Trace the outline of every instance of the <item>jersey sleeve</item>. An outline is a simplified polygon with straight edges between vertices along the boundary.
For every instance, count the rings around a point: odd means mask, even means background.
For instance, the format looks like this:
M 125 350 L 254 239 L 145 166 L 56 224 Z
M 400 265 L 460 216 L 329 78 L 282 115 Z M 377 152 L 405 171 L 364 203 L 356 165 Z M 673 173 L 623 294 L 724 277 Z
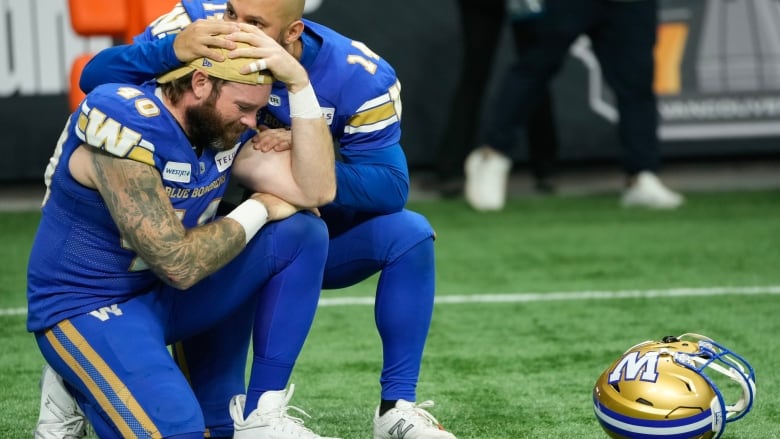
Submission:
M 409 178 L 406 160 L 400 144 L 395 144 L 384 148 L 378 149 L 343 151 L 342 156 L 350 163 L 342 162 L 336 162 L 336 173 L 338 188 L 334 204 L 360 211 L 386 214 L 399 211 L 404 207 L 408 199 L 409 185 Z
M 360 211 L 385 213 L 400 210 L 407 202 L 409 181 L 406 159 L 400 145 L 401 135 L 400 123 L 402 111 L 400 83 L 392 66 L 363 43 L 344 36 L 320 24 L 304 20 L 308 31 L 306 43 L 320 45 L 318 54 L 308 65 L 302 61 L 309 72 L 325 117 L 338 144 L 341 160 L 336 167 L 338 188 L 334 203 L 346 207 Z
M 409 180 L 406 159 L 400 144 L 400 122 L 401 118 L 400 85 L 391 69 L 381 74 L 385 77 L 373 77 L 361 71 L 363 67 L 358 67 L 351 78 L 344 81 L 345 87 L 352 91 L 342 104 L 343 122 L 336 122 L 339 126 L 331 127 L 342 132 L 333 132 L 338 141 L 341 160 L 336 166 L 338 188 L 334 203 L 363 212 L 389 213 L 401 210 L 408 200 Z M 355 87 L 351 84 L 362 84 Z
M 366 149 L 383 148 L 400 142 L 402 106 L 401 99 L 401 82 L 396 78 L 394 70 L 383 61 L 377 63 L 375 67 L 371 64 L 354 68 L 350 79 L 345 82 L 352 92 L 346 94 L 338 115 L 341 119 L 335 128 L 341 131 L 333 133 L 338 139 L 342 149 Z M 347 54 L 347 63 L 352 58 Z
M 117 157 L 130 159 L 153 166 L 155 165 L 155 143 L 158 138 L 164 138 L 165 132 L 170 130 L 167 117 L 162 117 L 165 110 L 157 99 L 148 95 L 140 88 L 114 84 L 107 84 L 90 93 L 80 107 L 76 125 L 74 129 L 76 135 L 86 144 Z
M 90 60 L 82 72 L 80 79 L 79 86 L 85 93 L 89 93 L 101 84 L 112 83 L 118 83 L 139 84 L 152 79 L 162 73 L 181 66 L 181 62 L 176 57 L 173 47 L 174 35 L 157 40 L 111 47 L 101 51 Z

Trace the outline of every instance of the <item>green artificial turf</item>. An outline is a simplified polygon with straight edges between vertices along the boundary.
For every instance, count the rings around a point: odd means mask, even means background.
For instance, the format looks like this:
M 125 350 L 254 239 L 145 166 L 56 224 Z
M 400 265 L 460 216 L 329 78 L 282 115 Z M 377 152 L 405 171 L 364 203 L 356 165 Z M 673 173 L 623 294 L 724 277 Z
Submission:
M 426 215 L 436 230 L 437 292 L 438 296 L 418 387 L 418 400 L 433 399 L 437 405 L 430 412 L 461 439 L 572 438 L 605 438 L 592 411 L 591 392 L 598 375 L 624 351 L 637 342 L 690 331 L 708 335 L 747 358 L 756 370 L 758 394 L 753 412 L 727 427 L 723 439 L 780 438 L 780 346 L 776 334 L 780 333 L 780 194 L 776 191 L 690 194 L 684 208 L 669 212 L 621 209 L 613 196 L 535 198 L 511 201 L 502 213 L 471 212 L 462 201 L 415 202 L 409 207 Z M 323 434 L 351 439 L 371 437 L 371 420 L 378 400 L 381 347 L 370 304 L 336 304 L 327 300 L 372 297 L 376 276 L 344 291 L 323 291 L 323 302 L 292 378 L 297 390 L 292 403 L 313 415 L 305 424 Z M 38 412 L 39 394 L 37 383 L 43 362 L 18 310 L 25 307 L 25 268 L 38 213 L 0 213 L 0 371 L 0 433 L 9 438 L 30 438 Z M 615 291 L 629 296 L 631 291 L 639 292 L 632 298 L 613 297 Z

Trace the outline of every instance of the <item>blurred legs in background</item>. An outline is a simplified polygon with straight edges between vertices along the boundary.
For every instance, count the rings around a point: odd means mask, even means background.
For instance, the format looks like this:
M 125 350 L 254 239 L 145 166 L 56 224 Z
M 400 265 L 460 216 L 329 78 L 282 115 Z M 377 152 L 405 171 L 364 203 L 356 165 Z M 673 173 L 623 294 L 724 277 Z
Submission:
M 458 85 L 445 130 L 437 150 L 434 168 L 435 178 L 428 186 L 446 197 L 460 195 L 463 189 L 464 173 L 463 164 L 473 147 L 481 119 L 481 110 L 494 63 L 499 41 L 503 31 L 507 13 L 504 0 L 477 1 L 473 0 L 458 0 L 462 29 L 463 55 Z M 514 124 L 519 129 L 526 126 L 529 149 L 528 156 L 530 170 L 535 182 L 535 188 L 542 193 L 551 193 L 554 189 L 551 180 L 553 174 L 557 152 L 557 143 L 551 97 L 548 91 L 530 114 L 528 124 L 521 122 Z M 484 168 L 488 174 L 498 170 L 508 176 L 509 169 L 505 161 L 488 154 L 471 157 L 472 167 Z M 524 35 L 518 33 L 522 26 L 513 26 L 515 50 L 523 50 Z
M 563 0 L 545 0 L 543 13 L 531 19 L 512 22 L 517 49 L 516 61 L 505 74 L 492 109 L 485 140 L 465 161 L 466 177 L 466 200 L 475 210 L 501 210 L 505 204 L 507 180 L 511 166 L 511 152 L 516 140 L 517 125 L 530 120 L 531 116 L 544 101 L 552 78 L 558 73 L 572 43 L 582 34 L 589 37 L 605 79 L 615 93 L 619 115 L 617 130 L 622 149 L 622 165 L 627 184 L 621 200 L 622 206 L 673 209 L 683 204 L 683 197 L 667 188 L 657 177 L 660 161 L 657 127 L 658 119 L 655 95 L 652 86 L 654 70 L 654 50 L 657 22 L 657 0 L 615 1 L 587 0 L 575 2 Z M 540 127 L 529 122 L 528 129 Z

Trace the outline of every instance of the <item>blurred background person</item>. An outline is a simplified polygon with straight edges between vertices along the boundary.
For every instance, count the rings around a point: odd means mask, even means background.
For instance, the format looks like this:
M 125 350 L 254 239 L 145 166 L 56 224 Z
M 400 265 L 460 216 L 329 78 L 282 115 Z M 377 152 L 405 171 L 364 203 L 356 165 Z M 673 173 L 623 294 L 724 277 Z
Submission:
M 558 73 L 572 43 L 581 35 L 588 35 L 607 82 L 616 95 L 619 120 L 617 127 L 622 150 L 622 165 L 627 181 L 620 203 L 627 207 L 635 206 L 658 209 L 675 209 L 684 202 L 683 197 L 665 186 L 656 175 L 661 164 L 657 132 L 658 118 L 655 94 L 653 90 L 654 58 L 657 24 L 657 0 L 546 0 L 533 2 L 542 9 L 533 20 L 514 20 L 513 25 L 517 36 L 517 28 L 522 27 L 522 50 L 518 50 L 515 63 L 511 66 L 501 84 L 481 146 L 470 153 L 465 162 L 465 197 L 470 206 L 477 210 L 501 210 L 505 205 L 507 181 L 512 165 L 510 152 L 515 142 L 517 123 L 528 120 L 529 115 L 543 99 L 551 79 Z
M 526 33 L 523 23 L 538 16 L 538 10 L 533 7 L 540 0 L 458 0 L 457 5 L 461 23 L 462 49 L 462 59 L 458 82 L 445 129 L 436 151 L 433 179 L 424 183 L 426 189 L 433 190 L 445 197 L 454 197 L 462 195 L 464 180 L 463 162 L 473 148 L 480 123 L 483 102 L 507 16 L 507 4 L 510 4 L 514 46 L 517 51 L 524 51 Z M 513 129 L 526 128 L 528 144 L 528 164 L 534 180 L 534 188 L 541 193 L 549 193 L 555 191 L 551 179 L 554 174 L 558 145 L 550 91 L 546 88 L 541 94 L 539 101 L 529 112 L 527 124 L 520 120 Z M 503 163 L 507 170 L 513 165 L 508 159 Z M 521 2 L 518 6 L 512 7 L 512 2 Z

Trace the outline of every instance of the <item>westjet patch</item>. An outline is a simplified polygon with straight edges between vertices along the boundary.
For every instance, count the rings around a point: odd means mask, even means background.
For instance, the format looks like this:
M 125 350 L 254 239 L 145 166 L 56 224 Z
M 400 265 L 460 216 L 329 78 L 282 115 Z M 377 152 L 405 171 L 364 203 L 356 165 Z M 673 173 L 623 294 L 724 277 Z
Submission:
M 162 175 L 163 180 L 184 183 L 190 183 L 192 175 L 191 165 L 190 163 L 172 162 L 167 162 L 163 170 Z

